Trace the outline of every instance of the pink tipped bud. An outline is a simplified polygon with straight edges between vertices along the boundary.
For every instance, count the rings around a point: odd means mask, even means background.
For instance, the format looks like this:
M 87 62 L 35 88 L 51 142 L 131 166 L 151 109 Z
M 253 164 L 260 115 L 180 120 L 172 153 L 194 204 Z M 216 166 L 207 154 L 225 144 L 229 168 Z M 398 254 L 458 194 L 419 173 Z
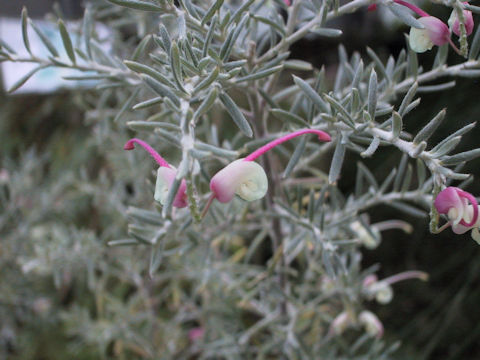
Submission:
M 375 3 L 371 4 L 367 7 L 367 11 L 369 12 L 372 12 L 376 10 L 377 8 L 377 4 Z
M 455 10 L 453 10 L 448 21 L 449 26 L 452 32 L 458 36 L 462 35 L 461 34 L 460 27 L 460 23 L 459 21 Z M 463 10 L 463 13 L 465 21 L 465 25 L 467 36 L 471 34 L 473 32 L 474 24 L 473 16 L 471 11 L 467 10 Z
M 291 0 L 284 0 L 285 5 L 287 6 L 291 6 Z
M 190 330 L 189 330 L 188 334 L 189 340 L 193 342 L 198 340 L 204 336 L 205 331 L 203 327 L 197 327 Z

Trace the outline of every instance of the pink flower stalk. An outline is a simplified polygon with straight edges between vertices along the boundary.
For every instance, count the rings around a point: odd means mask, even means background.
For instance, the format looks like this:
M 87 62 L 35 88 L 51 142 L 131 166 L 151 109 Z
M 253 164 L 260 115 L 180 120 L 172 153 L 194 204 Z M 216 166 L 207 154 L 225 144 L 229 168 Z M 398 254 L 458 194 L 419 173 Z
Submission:
M 458 234 L 462 234 L 472 229 L 472 237 L 478 242 L 480 239 L 480 234 L 478 230 L 480 223 L 478 203 L 473 195 L 461 189 L 454 187 L 447 187 L 438 194 L 434 202 L 435 207 L 439 213 L 447 216 L 449 222 L 439 231 L 441 231 L 446 227 L 451 226 L 454 233 Z
M 450 17 L 448 21 L 449 26 L 451 31 L 458 36 L 462 35 L 461 34 L 460 29 L 460 23 L 459 21 L 455 10 L 453 10 Z M 467 36 L 471 34 L 473 32 L 474 24 L 473 15 L 471 11 L 467 10 L 463 10 L 463 13 L 465 21 L 465 25 Z M 468 2 L 464 2 L 464 4 L 468 4 Z
M 140 139 L 133 138 L 128 140 L 124 146 L 124 150 L 132 150 L 135 148 L 135 144 L 142 146 L 154 159 L 160 166 L 157 172 L 157 178 L 154 198 L 163 205 L 165 204 L 168 194 L 170 188 L 175 179 L 177 170 L 164 159 L 149 145 Z M 187 207 L 186 185 L 185 180 L 182 180 L 181 184 L 173 202 L 173 206 L 179 208 Z
M 429 15 L 429 14 L 418 7 L 410 3 L 403 0 L 394 0 L 395 3 L 406 7 L 413 11 L 421 17 L 417 20 L 425 27 L 423 29 L 419 29 L 412 27 L 410 30 L 409 39 L 409 43 L 412 50 L 418 53 L 422 53 L 431 49 L 434 45 L 439 46 L 449 43 L 456 52 L 461 53 L 452 41 L 450 37 L 450 31 L 447 25 L 437 18 Z
M 281 137 L 263 146 L 249 155 L 245 158 L 236 160 L 231 163 L 214 175 L 210 182 L 210 187 L 212 195 L 204 210 L 204 215 L 214 198 L 223 203 L 226 203 L 232 200 L 235 194 L 247 201 L 252 201 L 260 199 L 265 196 L 268 189 L 268 180 L 265 172 L 261 166 L 257 163 L 254 160 L 271 149 L 295 137 L 305 134 L 312 133 L 317 135 L 320 141 L 330 141 L 331 139 L 329 135 L 323 131 L 311 129 L 303 129 Z

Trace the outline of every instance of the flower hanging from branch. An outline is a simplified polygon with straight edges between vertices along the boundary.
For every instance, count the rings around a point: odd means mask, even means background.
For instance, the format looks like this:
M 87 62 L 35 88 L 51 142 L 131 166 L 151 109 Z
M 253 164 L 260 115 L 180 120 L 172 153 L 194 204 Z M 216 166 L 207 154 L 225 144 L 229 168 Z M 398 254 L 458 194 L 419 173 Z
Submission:
M 263 154 L 282 143 L 300 135 L 312 133 L 317 135 L 320 141 L 328 142 L 332 139 L 328 134 L 320 130 L 308 129 L 302 129 L 289 134 L 272 141 L 258 149 L 246 157 L 234 161 L 218 172 L 213 176 L 210 182 L 210 187 L 212 194 L 203 212 L 205 214 L 213 200 L 216 199 L 222 203 L 226 203 L 232 200 L 235 194 L 247 201 L 252 201 L 260 199 L 264 197 L 268 189 L 268 180 L 264 169 L 257 163 L 253 161 Z
M 157 171 L 157 176 L 155 190 L 154 199 L 164 205 L 166 201 L 170 187 L 174 181 L 177 173 L 177 170 L 164 159 L 149 145 L 140 139 L 132 138 L 124 145 L 124 150 L 133 150 L 135 143 L 143 147 L 154 159 L 160 166 Z M 186 183 L 183 179 L 173 202 L 173 206 L 179 208 L 187 207 Z
M 439 232 L 450 226 L 455 234 L 462 234 L 472 229 L 472 238 L 476 241 L 480 243 L 480 234 L 479 229 L 480 225 L 479 210 L 476 198 L 471 194 L 461 189 L 454 187 L 447 187 L 438 194 L 434 202 L 434 206 L 439 213 L 447 216 L 448 222 L 438 230 Z

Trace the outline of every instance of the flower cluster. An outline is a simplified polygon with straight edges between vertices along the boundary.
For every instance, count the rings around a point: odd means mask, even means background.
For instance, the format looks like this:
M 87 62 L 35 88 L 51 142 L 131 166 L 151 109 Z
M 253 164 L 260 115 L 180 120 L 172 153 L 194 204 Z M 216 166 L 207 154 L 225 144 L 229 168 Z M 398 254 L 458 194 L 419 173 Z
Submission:
M 303 129 L 288 134 L 268 143 L 244 158 L 240 159 L 234 161 L 218 172 L 213 176 L 210 182 L 210 187 L 212 194 L 203 212 L 204 215 L 215 198 L 222 203 L 227 203 L 231 201 L 235 195 L 247 201 L 252 201 L 260 199 L 264 197 L 268 189 L 268 181 L 267 176 L 264 170 L 258 163 L 254 162 L 258 157 L 275 147 L 295 137 L 305 134 L 316 134 L 320 141 L 327 142 L 331 140 L 330 136 L 323 131 L 311 129 Z M 166 201 L 169 190 L 177 174 L 176 169 L 161 157 L 150 145 L 139 139 L 134 138 L 127 141 L 124 147 L 125 150 L 133 150 L 135 143 L 141 145 L 155 160 L 160 166 L 157 172 L 157 178 L 154 199 L 164 205 Z M 187 206 L 186 184 L 183 179 L 174 200 L 173 207 L 182 208 Z
M 448 221 L 439 231 L 441 231 L 450 225 L 454 233 L 458 234 L 462 234 L 472 229 L 471 237 L 480 244 L 480 234 L 479 229 L 480 225 L 479 206 L 475 197 L 471 194 L 463 190 L 456 187 L 447 187 L 438 194 L 434 202 L 434 205 L 439 214 L 447 215 Z
M 430 15 L 426 12 L 418 7 L 410 3 L 403 0 L 394 0 L 394 2 L 408 8 L 421 17 L 417 20 L 424 28 L 419 28 L 411 27 L 409 35 L 409 44 L 411 49 L 418 53 L 422 53 L 428 50 L 431 50 L 433 46 L 440 46 L 449 43 L 456 52 L 460 53 L 458 49 L 451 39 L 451 32 L 460 37 L 460 23 L 455 10 L 453 10 L 448 21 L 448 26 L 442 21 L 436 17 Z M 474 24 L 472 12 L 468 10 L 463 10 L 463 14 L 465 21 L 465 27 L 467 36 L 471 34 L 473 30 Z M 376 10 L 376 4 L 373 4 L 369 7 L 369 11 Z

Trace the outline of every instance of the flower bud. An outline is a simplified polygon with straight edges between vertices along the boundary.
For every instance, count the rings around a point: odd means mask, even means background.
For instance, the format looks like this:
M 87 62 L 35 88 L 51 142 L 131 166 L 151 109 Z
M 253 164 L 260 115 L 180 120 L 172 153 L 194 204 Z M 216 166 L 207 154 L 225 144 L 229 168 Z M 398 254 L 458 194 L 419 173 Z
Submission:
M 449 25 L 451 31 L 458 36 L 462 35 L 461 34 L 460 29 L 460 23 L 457 16 L 456 11 L 457 10 L 453 10 L 448 21 L 448 25 Z M 463 10 L 463 16 L 464 14 L 466 32 L 467 36 L 471 34 L 473 32 L 474 24 L 473 16 L 471 11 L 467 10 Z

